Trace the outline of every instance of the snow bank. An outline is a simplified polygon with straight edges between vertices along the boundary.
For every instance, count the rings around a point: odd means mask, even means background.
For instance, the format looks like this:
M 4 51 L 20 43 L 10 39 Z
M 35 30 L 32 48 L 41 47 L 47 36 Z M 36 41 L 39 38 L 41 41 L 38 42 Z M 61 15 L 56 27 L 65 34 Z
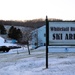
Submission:
M 53 58 L 49 58 L 49 68 L 47 69 L 45 69 L 45 62 L 44 58 L 41 58 L 35 59 L 35 57 L 31 57 L 29 58 L 25 58 L 15 63 L 10 64 L 12 65 L 7 65 L 6 67 L 0 68 L 0 75 L 75 75 L 75 61 L 74 59 L 73 61 L 74 57 L 68 58 L 55 58 L 57 57 Z
M 0 36 L 0 45 L 2 42 L 3 44 L 5 40 Z
M 63 53 L 53 53 L 55 54 L 51 53 L 49 54 L 49 58 L 48 58 L 49 60 L 48 65 L 49 63 L 49 67 L 48 69 L 44 68 L 46 67 L 45 62 L 46 62 L 45 59 L 45 47 L 41 47 L 39 48 L 31 51 L 31 55 L 28 55 L 27 50 L 27 48 L 22 49 L 24 48 L 22 48 L 13 50 L 11 50 L 7 53 L 0 54 L 0 75 L 75 75 L 75 61 L 74 57 L 75 59 L 75 54 L 73 53 L 67 53 L 69 54 Z M 17 50 L 21 52 L 19 54 L 15 54 L 14 52 L 18 51 Z M 50 48 L 51 49 L 55 50 L 56 49 Z M 12 52 L 14 53 L 12 54 L 11 54 Z M 62 49 L 61 47 L 60 49 Z
M 0 46 L 16 46 L 16 44 L 8 43 L 3 42 L 6 40 L 4 38 L 0 37 Z

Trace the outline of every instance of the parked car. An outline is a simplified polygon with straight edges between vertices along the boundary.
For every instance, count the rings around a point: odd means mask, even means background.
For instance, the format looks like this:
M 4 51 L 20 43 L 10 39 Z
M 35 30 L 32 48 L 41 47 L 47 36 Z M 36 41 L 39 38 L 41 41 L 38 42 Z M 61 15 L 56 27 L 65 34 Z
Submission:
M 7 52 L 9 52 L 10 49 L 22 48 L 19 46 L 7 46 L 9 47 L 5 46 L 0 46 L 0 51 Z
M 10 48 L 6 46 L 0 46 L 0 51 L 7 52 L 11 49 Z

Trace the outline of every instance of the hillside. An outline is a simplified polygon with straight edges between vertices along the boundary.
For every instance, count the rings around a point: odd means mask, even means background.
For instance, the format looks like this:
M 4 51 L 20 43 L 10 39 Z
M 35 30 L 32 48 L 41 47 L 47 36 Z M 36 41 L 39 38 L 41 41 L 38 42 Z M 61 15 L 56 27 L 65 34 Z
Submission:
M 13 26 L 11 25 L 16 26 L 21 26 L 34 28 L 38 28 L 44 25 L 45 25 L 45 19 L 35 19 L 31 20 L 19 21 L 7 20 L 0 20 L 0 24 L 6 25 L 10 25 Z M 56 19 L 53 18 L 49 19 L 49 21 L 63 21 L 60 19 Z
M 22 26 L 26 27 L 37 28 L 43 26 L 45 23 L 45 21 L 41 19 L 37 19 L 39 20 L 33 20 L 21 21 L 13 21 L 9 20 L 11 21 L 5 20 L 7 21 L 3 20 L 0 20 L 0 24 L 4 25 L 8 25 L 13 26 L 11 25 L 16 26 Z

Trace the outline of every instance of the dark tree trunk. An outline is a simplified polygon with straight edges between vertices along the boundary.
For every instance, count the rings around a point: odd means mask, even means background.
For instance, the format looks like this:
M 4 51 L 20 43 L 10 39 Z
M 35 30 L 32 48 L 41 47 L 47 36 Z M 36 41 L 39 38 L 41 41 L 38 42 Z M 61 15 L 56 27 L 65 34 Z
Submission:
M 28 50 L 29 56 L 30 54 L 29 43 L 27 43 Z

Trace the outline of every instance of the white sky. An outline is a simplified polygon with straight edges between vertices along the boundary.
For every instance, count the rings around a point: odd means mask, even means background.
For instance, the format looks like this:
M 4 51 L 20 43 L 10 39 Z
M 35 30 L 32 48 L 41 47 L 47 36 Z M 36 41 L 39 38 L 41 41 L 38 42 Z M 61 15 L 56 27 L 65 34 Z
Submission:
M 48 18 L 55 18 L 67 20 L 75 20 L 75 0 L 0 0 L 0 19 L 7 20 L 26 20 L 31 19 L 42 18 L 46 19 L 45 18 L 47 14 Z

